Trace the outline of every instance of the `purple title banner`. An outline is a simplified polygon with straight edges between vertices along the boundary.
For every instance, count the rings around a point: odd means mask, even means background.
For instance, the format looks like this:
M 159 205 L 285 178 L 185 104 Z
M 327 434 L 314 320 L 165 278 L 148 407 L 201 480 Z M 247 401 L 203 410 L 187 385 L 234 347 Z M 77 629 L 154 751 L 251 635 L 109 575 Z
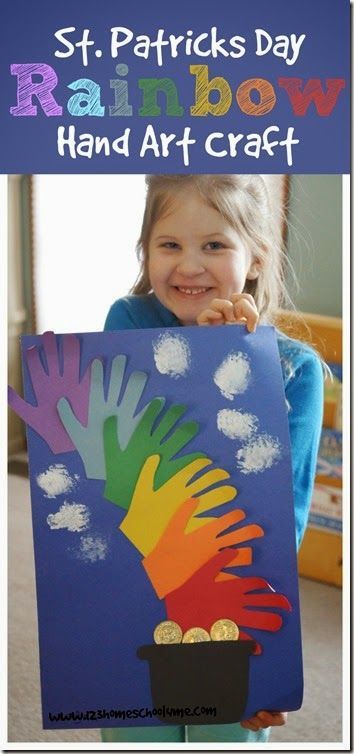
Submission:
M 91 0 L 62 1 L 54 4 L 43 1 L 7 0 L 2 9 L 1 39 L 0 168 L 2 173 L 158 173 L 180 172 L 349 173 L 349 118 L 350 6 L 348 0 L 299 0 L 285 3 L 281 0 L 228 0 L 167 3 L 162 0 L 120 2 Z

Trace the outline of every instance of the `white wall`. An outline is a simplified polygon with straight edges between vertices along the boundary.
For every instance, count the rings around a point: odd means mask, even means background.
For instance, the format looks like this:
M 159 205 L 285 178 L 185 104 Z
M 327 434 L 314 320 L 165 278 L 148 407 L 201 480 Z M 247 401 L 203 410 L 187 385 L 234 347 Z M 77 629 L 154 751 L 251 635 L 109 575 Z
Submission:
M 306 312 L 338 317 L 342 317 L 342 175 L 292 175 L 290 180 L 289 232 L 288 243 L 288 254 L 293 265 L 298 283 L 298 287 L 292 286 L 291 292 L 296 308 Z
M 91 175 L 85 176 L 45 175 L 33 177 L 34 208 L 35 286 L 37 321 L 37 331 L 53 330 L 58 333 L 102 331 L 109 306 L 116 299 L 126 294 L 134 282 L 138 272 L 135 249 L 140 230 L 144 206 L 145 190 L 144 175 Z

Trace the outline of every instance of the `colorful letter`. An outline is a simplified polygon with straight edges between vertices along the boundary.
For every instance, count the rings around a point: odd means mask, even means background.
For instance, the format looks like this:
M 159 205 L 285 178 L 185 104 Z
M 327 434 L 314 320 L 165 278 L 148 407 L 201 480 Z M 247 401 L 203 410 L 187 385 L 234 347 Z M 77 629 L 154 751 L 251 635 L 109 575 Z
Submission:
M 68 84 L 68 88 L 75 90 L 82 88 L 87 90 L 87 92 L 80 92 L 69 99 L 67 106 L 69 113 L 74 116 L 80 116 L 89 115 L 103 117 L 106 109 L 100 104 L 100 86 L 95 82 L 89 79 L 83 78 Z
M 115 105 L 109 106 L 109 116 L 132 116 L 132 107 L 128 103 L 128 83 L 119 79 L 110 79 L 110 87 L 114 89 L 115 101 Z M 116 67 L 116 73 L 121 76 L 127 76 L 129 69 L 126 64 L 118 64 Z
M 236 99 L 241 111 L 248 115 L 261 116 L 271 111 L 276 103 L 276 97 L 274 89 L 269 81 L 259 78 L 254 78 L 242 82 L 238 88 L 236 94 Z M 251 98 L 251 92 L 255 90 L 259 96 L 259 102 L 255 103 Z
M 37 116 L 37 106 L 32 104 L 32 97 L 36 96 L 46 116 L 55 116 L 62 115 L 62 107 L 58 105 L 52 94 L 52 90 L 56 87 L 58 80 L 56 73 L 52 67 L 43 63 L 29 63 L 25 64 L 11 64 L 11 74 L 17 76 L 17 106 L 10 107 L 10 113 L 15 116 Z M 33 81 L 33 75 L 38 75 L 43 78 L 40 82 Z
M 207 116 L 209 113 L 216 116 L 221 116 L 227 113 L 231 105 L 232 99 L 232 95 L 230 87 L 227 81 L 221 77 L 214 77 L 210 82 L 208 78 L 208 65 L 190 65 L 190 73 L 196 76 L 195 95 L 195 105 L 190 108 L 191 115 L 198 116 Z M 211 91 L 218 91 L 219 95 L 219 101 L 215 104 L 211 103 L 209 99 L 209 95 Z
M 299 78 L 280 78 L 278 81 L 279 86 L 285 89 L 288 95 L 295 115 L 304 116 L 307 112 L 309 105 L 313 101 L 319 115 L 323 117 L 330 115 L 336 104 L 340 91 L 345 88 L 345 79 L 326 79 L 327 92 L 325 94 L 322 88 L 320 79 L 309 79 L 302 91 L 303 80 Z
M 164 91 L 166 95 L 166 106 L 165 115 L 182 116 L 184 112 L 184 108 L 179 105 L 177 89 L 172 79 L 168 78 L 159 79 L 147 78 L 145 79 L 139 79 L 139 88 L 143 90 L 143 106 L 139 110 L 139 115 L 146 116 L 157 116 L 161 114 L 161 109 L 157 102 L 157 91 Z

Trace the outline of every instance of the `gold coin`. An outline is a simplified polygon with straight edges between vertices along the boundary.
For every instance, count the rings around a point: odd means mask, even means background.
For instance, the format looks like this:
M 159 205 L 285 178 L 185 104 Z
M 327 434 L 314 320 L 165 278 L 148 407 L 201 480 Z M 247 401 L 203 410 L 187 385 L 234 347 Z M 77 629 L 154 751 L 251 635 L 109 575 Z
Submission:
M 153 637 L 156 644 L 170 644 L 181 643 L 182 639 L 182 631 L 180 627 L 176 622 L 167 620 L 162 622 L 157 625 L 154 631 Z
M 192 643 L 210 641 L 210 637 L 208 633 L 205 629 L 198 627 L 193 627 L 188 629 L 183 636 L 182 643 Z
M 224 641 L 237 640 L 239 636 L 239 629 L 236 623 L 228 618 L 217 620 L 212 626 L 210 630 L 210 636 L 213 641 Z

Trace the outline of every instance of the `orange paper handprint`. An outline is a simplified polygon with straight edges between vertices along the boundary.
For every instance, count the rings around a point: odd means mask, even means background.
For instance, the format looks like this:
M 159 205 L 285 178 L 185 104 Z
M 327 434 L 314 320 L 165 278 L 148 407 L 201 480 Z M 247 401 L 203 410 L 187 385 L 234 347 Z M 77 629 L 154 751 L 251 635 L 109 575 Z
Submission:
M 264 532 L 260 526 L 253 524 L 244 526 L 225 534 L 225 531 L 245 518 L 245 513 L 238 509 L 208 521 L 205 525 L 189 533 L 185 531 L 188 523 L 199 504 L 198 499 L 191 498 L 185 501 L 171 518 L 156 546 L 143 560 L 143 564 L 157 594 L 161 599 L 184 583 L 202 566 L 210 560 L 220 549 L 245 542 L 249 540 L 263 536 Z M 235 551 L 234 556 L 235 562 L 242 563 L 242 551 Z M 249 552 L 245 555 L 248 559 Z

